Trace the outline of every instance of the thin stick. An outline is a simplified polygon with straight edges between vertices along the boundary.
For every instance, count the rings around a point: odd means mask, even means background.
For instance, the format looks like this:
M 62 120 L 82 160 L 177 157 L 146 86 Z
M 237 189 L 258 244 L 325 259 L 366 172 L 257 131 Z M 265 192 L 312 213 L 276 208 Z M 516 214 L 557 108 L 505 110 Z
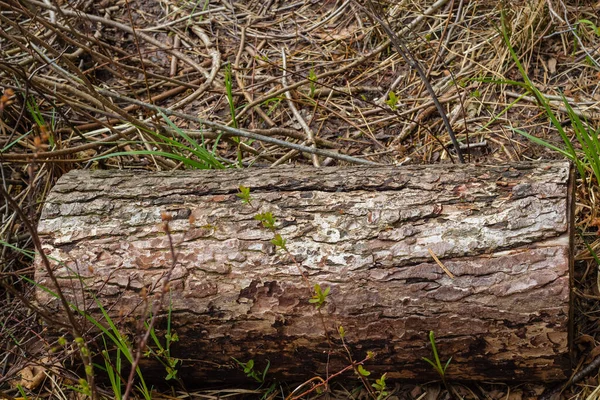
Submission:
M 303 118 L 300 114 L 293 101 L 290 91 L 286 91 L 285 94 L 288 104 L 293 114 L 296 119 L 300 124 L 306 134 L 307 139 L 307 143 L 316 149 L 316 145 L 314 139 L 314 135 L 312 131 Z M 282 55 L 282 83 L 283 87 L 287 87 L 287 62 L 285 50 L 283 47 L 281 51 Z M 320 163 L 317 155 L 313 153 L 312 158 L 313 165 L 316 167 L 320 167 Z
M 461 163 L 465 163 L 461 149 L 451 125 L 439 100 L 425 72 L 416 58 L 412 54 L 403 40 L 375 13 L 375 9 L 371 1 L 369 0 L 370 9 L 363 6 L 355 1 L 355 3 L 360 7 L 383 28 L 390 39 L 397 52 L 403 57 L 410 67 L 415 70 L 423 82 L 434 104 L 437 109 L 454 146 L 458 158 Z
M 141 107 L 163 113 L 168 116 L 174 116 L 198 123 L 204 125 L 213 129 L 229 133 L 235 136 L 239 136 L 274 144 L 304 152 L 311 154 L 315 154 L 357 164 L 378 166 L 382 164 L 326 150 L 299 145 L 282 140 L 261 135 L 248 131 L 231 127 L 196 117 L 183 113 L 150 104 L 131 98 L 117 94 L 105 89 L 97 89 L 98 93 L 102 94 L 108 97 L 116 98 L 122 100 L 138 105 Z
M 448 269 L 439 259 L 435 254 L 429 247 L 427 250 L 429 250 L 428 251 L 434 260 L 447 275 L 452 279 L 456 278 L 455 277 Z

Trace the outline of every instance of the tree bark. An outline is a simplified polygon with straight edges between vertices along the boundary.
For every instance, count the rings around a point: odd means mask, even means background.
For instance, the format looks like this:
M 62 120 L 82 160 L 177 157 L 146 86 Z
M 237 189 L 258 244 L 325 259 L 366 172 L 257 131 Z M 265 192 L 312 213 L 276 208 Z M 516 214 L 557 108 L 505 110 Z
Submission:
M 447 373 L 448 379 L 543 380 L 565 379 L 569 373 L 570 271 L 572 267 L 573 177 L 569 163 L 552 162 L 531 164 L 381 167 L 261 169 L 146 173 L 135 171 L 73 171 L 60 178 L 45 203 L 38 229 L 46 252 L 52 259 L 63 290 L 70 300 L 100 317 L 93 293 L 117 322 L 132 324 L 157 297 L 173 261 L 167 236 L 161 229 L 161 213 L 168 213 L 176 257 L 165 305 L 171 309 L 171 324 L 181 340 L 172 346 L 172 355 L 184 359 L 180 374 L 207 382 L 243 376 L 232 357 L 242 361 L 253 359 L 258 370 L 270 362 L 269 376 L 292 380 L 331 375 L 350 364 L 337 331 L 343 325 L 346 343 L 353 359 L 360 362 L 370 350 L 376 355 L 363 366 L 374 374 L 387 373 L 388 378 L 434 379 L 439 377 L 421 357 L 433 358 L 428 332 L 435 331 L 436 345 L 443 362 L 452 357 Z M 331 289 L 320 311 L 310 300 L 316 284 Z M 58 301 L 45 291 L 38 290 L 38 301 L 61 316 Z M 270 212 L 277 219 L 275 232 L 262 226 L 255 215 Z M 36 280 L 45 287 L 53 287 L 38 259 Z M 240 184 L 251 189 L 251 204 L 244 204 L 238 196 Z M 270 243 L 276 233 L 286 240 L 287 253 Z

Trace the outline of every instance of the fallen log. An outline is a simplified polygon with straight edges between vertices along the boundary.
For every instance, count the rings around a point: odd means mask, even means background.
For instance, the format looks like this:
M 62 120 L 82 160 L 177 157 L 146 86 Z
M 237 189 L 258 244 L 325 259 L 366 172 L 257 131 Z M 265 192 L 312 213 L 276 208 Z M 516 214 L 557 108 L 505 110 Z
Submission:
M 574 181 L 570 166 L 566 161 L 533 164 L 323 168 L 262 169 L 142 173 L 137 171 L 72 171 L 60 179 L 47 198 L 38 229 L 46 253 L 51 257 L 62 288 L 71 301 L 99 316 L 95 295 L 116 321 L 126 322 L 140 316 L 146 300 L 159 293 L 173 262 L 168 237 L 161 228 L 161 215 L 170 214 L 169 227 L 177 256 L 170 278 L 168 301 L 172 325 L 181 340 L 172 346 L 172 355 L 183 359 L 181 374 L 209 382 L 242 375 L 232 357 L 242 361 L 253 359 L 258 369 L 270 362 L 269 374 L 288 381 L 330 375 L 350 364 L 337 331 L 343 325 L 346 335 L 344 339 L 355 361 L 362 360 L 369 351 L 376 355 L 365 363 L 365 369 L 393 378 L 430 379 L 438 375 L 421 357 L 432 357 L 428 334 L 433 331 L 442 361 L 453 357 L 447 372 L 448 379 L 489 380 L 554 380 L 569 377 L 570 287 L 571 283 Z M 58 301 L 44 290 L 37 291 L 38 301 L 61 317 Z M 315 283 L 330 290 L 320 310 L 312 299 Z M 53 287 L 38 259 L 36 281 L 44 287 Z M 286 240 L 287 253 L 270 242 L 276 233 Z M 259 219 L 268 220 L 268 212 L 276 218 L 274 230 L 266 228 Z M 250 188 L 250 203 L 243 204 L 240 186 Z

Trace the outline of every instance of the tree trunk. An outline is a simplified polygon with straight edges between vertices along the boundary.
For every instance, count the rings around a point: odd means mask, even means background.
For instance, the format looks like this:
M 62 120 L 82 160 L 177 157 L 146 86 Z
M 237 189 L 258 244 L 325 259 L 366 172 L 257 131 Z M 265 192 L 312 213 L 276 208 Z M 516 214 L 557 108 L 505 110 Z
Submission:
M 337 328 L 344 326 L 346 343 L 354 360 L 361 361 L 371 351 L 376 355 L 363 366 L 377 375 L 387 371 L 388 378 L 434 379 L 438 375 L 421 357 L 433 357 L 428 335 L 432 330 L 442 362 L 453 357 L 446 374 L 449 379 L 544 380 L 565 379 L 569 373 L 570 270 L 572 265 L 573 175 L 566 161 L 498 166 L 458 165 L 438 166 L 261 169 L 143 173 L 136 171 L 72 171 L 61 178 L 47 198 L 38 228 L 47 254 L 52 258 L 62 289 L 73 302 L 99 316 L 93 293 L 116 321 L 132 324 L 159 295 L 173 263 L 168 237 L 161 229 L 161 213 L 171 214 L 170 231 L 176 254 L 162 314 L 171 308 L 171 324 L 181 340 L 172 346 L 172 355 L 184 359 L 181 375 L 211 381 L 243 376 L 232 357 L 244 362 L 253 359 L 258 370 L 270 362 L 269 376 L 290 380 L 330 375 L 349 365 Z M 310 300 L 316 284 L 330 290 L 320 310 Z M 38 290 L 38 300 L 51 310 L 58 310 L 59 302 L 44 290 Z M 254 216 L 269 212 L 276 218 L 275 231 L 265 228 Z M 36 279 L 42 286 L 53 287 L 38 258 Z M 251 204 L 245 204 L 237 195 L 241 185 L 250 188 Z M 286 240 L 287 253 L 270 242 L 276 233 Z M 159 332 L 164 333 L 165 321 L 162 317 Z

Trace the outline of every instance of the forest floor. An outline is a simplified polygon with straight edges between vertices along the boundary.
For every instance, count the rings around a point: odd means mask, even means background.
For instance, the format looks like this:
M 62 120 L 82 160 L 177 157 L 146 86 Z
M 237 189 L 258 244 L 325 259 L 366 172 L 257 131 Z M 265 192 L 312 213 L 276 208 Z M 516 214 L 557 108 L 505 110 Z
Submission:
M 577 243 L 574 293 L 576 373 L 599 355 L 596 309 L 600 300 L 594 251 L 599 247 L 597 206 L 598 186 L 593 160 L 600 150 L 595 141 L 581 145 L 576 141 L 572 112 L 588 123 L 597 140 L 600 115 L 600 2 L 580 0 L 476 1 L 452 0 L 296 0 L 134 0 L 70 1 L 0 0 L 0 169 L 3 188 L 35 226 L 47 194 L 62 174 L 74 169 L 144 169 L 154 171 L 192 168 L 267 167 L 288 164 L 308 164 L 318 167 L 368 163 L 401 165 L 457 163 L 461 155 L 465 162 L 493 164 L 574 157 L 583 160 L 586 178 L 579 176 L 576 206 Z M 0 321 L 0 398 L 76 398 L 76 392 L 68 387 L 74 375 L 39 358 L 41 320 L 27 300 L 32 298 L 32 236 L 16 211 L 3 198 L 0 262 L 4 292 Z M 572 382 L 512 384 L 456 383 L 453 390 L 456 397 L 489 399 L 600 398 L 598 368 Z M 449 398 L 441 384 L 393 382 L 388 391 L 391 398 L 424 399 Z M 213 392 L 174 393 L 181 398 L 259 397 L 268 392 L 228 388 Z M 362 398 L 359 379 L 332 384 L 330 398 Z M 400 54 L 378 19 L 394 30 L 406 56 Z M 550 148 L 567 149 L 561 132 L 575 144 L 571 156 Z M 30 385 L 23 376 L 42 371 L 43 378 Z M 443 110 L 442 117 L 428 89 L 434 90 Z M 176 128 L 166 122 L 167 116 L 156 113 L 155 105 L 163 108 Z M 287 395 L 278 389 L 270 398 Z M 444 119 L 454 131 L 456 146 Z M 239 137 L 236 128 L 252 135 Z

